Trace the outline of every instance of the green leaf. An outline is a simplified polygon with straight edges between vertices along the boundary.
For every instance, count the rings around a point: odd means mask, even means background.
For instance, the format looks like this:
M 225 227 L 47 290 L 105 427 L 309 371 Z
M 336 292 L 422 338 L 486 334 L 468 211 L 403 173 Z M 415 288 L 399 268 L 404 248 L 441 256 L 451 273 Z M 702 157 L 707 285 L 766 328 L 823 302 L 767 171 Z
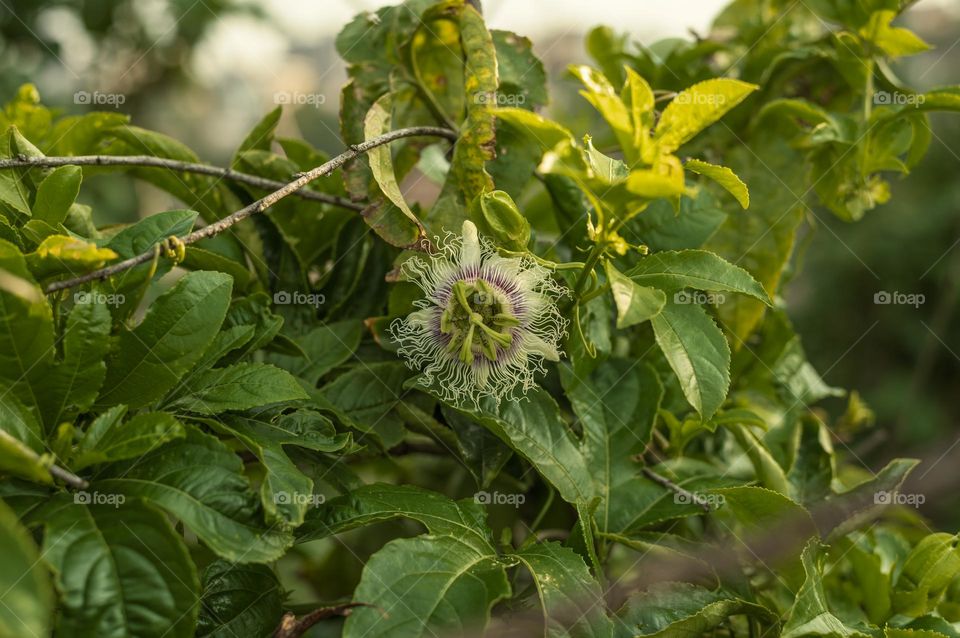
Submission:
M 789 524 L 794 527 L 791 531 L 805 538 L 816 534 L 817 530 L 809 512 L 800 505 L 781 493 L 765 488 L 747 485 L 715 489 L 715 493 L 723 496 L 724 509 L 731 513 L 748 534 L 757 534 L 773 529 L 777 529 L 777 525 Z
M 82 172 L 79 166 L 61 166 L 50 173 L 38 186 L 32 210 L 33 219 L 38 219 L 55 226 L 64 222 L 65 218 L 79 191 L 82 178 Z
M 269 355 L 267 360 L 289 371 L 307 381 L 311 386 L 315 386 L 322 377 L 334 368 L 348 360 L 356 350 L 364 334 L 364 327 L 362 321 L 348 320 L 315 327 L 304 335 L 295 340 L 307 357 L 295 357 L 287 355 Z
M 42 401 L 28 380 L 32 371 L 39 365 L 52 359 L 54 338 L 52 309 L 27 269 L 25 259 L 15 245 L 0 239 L 0 269 L 26 283 L 31 294 L 15 294 L 0 286 L 0 386 L 19 392 L 18 397 L 29 406 L 39 406 Z
M 382 145 L 371 150 L 367 154 L 373 176 L 383 193 L 395 206 L 384 208 L 384 214 L 375 217 L 365 216 L 366 220 L 383 239 L 396 246 L 403 247 L 413 246 L 421 236 L 420 226 L 416 216 L 407 204 L 400 189 L 395 173 L 389 145 Z M 391 131 L 391 122 L 392 94 L 386 94 L 375 102 L 366 115 L 364 122 L 364 136 L 368 140 Z
M 252 363 L 242 363 L 222 368 L 214 368 L 191 377 L 182 393 L 170 404 L 171 408 L 204 415 L 218 414 L 230 410 L 243 410 L 270 404 L 309 398 L 307 394 L 292 375 L 281 369 L 268 364 Z
M 550 542 L 532 545 L 512 554 L 521 561 L 533 577 L 543 612 L 545 625 L 545 636 L 551 637 L 588 638 L 610 638 L 613 634 L 613 624 L 605 612 L 606 606 L 600 586 L 592 576 L 580 555 L 556 542 Z
M 63 359 L 53 364 L 45 364 L 37 368 L 32 376 L 32 382 L 44 399 L 38 406 L 44 424 L 51 431 L 63 421 L 71 421 L 75 416 L 84 412 L 93 404 L 105 378 L 106 366 L 103 361 L 110 344 L 111 314 L 98 295 L 86 295 L 76 294 L 75 305 L 68 316 L 63 333 Z
M 640 466 L 632 457 L 643 452 L 650 439 L 663 392 L 659 379 L 651 366 L 620 359 L 610 359 L 597 367 L 588 378 L 578 377 L 569 366 L 560 367 L 563 387 L 583 430 L 582 448 L 586 466 L 592 469 L 592 478 L 601 501 L 594 514 L 600 533 L 621 532 L 632 526 L 634 517 L 662 495 L 663 490 L 640 473 Z
M 556 401 L 545 391 L 538 387 L 527 392 L 523 401 L 503 401 L 498 405 L 491 399 L 481 400 L 480 409 L 451 406 L 486 427 L 520 455 L 532 464 L 542 476 L 556 488 L 563 499 L 570 503 L 587 502 L 593 497 L 592 474 L 570 432 L 561 420 Z
M 455 501 L 435 492 L 409 485 L 394 485 L 378 483 L 360 487 L 345 495 L 337 497 L 310 511 L 303 526 L 299 528 L 297 542 L 304 542 L 330 536 L 368 525 L 398 518 L 407 518 L 421 522 L 430 534 L 452 536 L 482 552 L 493 552 L 493 543 L 490 532 L 486 524 L 486 513 L 484 507 L 472 499 Z
M 694 159 L 690 159 L 683 165 L 686 169 L 698 174 L 703 175 L 714 181 L 737 199 L 743 209 L 747 209 L 749 205 L 749 192 L 746 185 L 730 168 L 709 163 Z
M 749 426 L 739 423 L 732 423 L 726 426 L 734 435 L 738 443 L 750 460 L 761 486 L 787 496 L 791 494 L 790 486 L 783 468 L 779 465 L 765 445 Z
M 126 406 L 120 405 L 112 408 L 98 416 L 91 424 L 77 445 L 77 455 L 72 464 L 73 470 L 79 470 L 94 464 L 137 458 L 152 451 L 165 443 L 185 436 L 185 429 L 172 415 L 162 412 L 141 412 L 125 422 L 122 420 L 126 412 Z
M 20 442 L 33 451 L 39 453 L 44 450 L 44 437 L 42 428 L 31 411 L 11 392 L 0 393 L 0 429 L 6 431 L 11 437 Z
M 712 236 L 705 247 L 750 273 L 771 297 L 777 294 L 784 269 L 793 251 L 798 228 L 803 218 L 803 206 L 794 194 L 806 192 L 802 171 L 793 170 L 803 158 L 785 143 L 770 141 L 750 150 L 732 152 L 727 161 L 750 183 L 753 201 L 749 215 L 729 215 L 724 223 Z M 761 301 L 736 295 L 718 308 L 718 316 L 725 329 L 737 337 L 731 342 L 737 350 L 758 324 L 765 311 L 765 306 Z
M 478 550 L 470 543 L 452 536 L 421 536 L 391 541 L 371 557 L 364 568 L 361 580 L 354 593 L 353 601 L 376 606 L 355 608 L 344 625 L 343 638 L 415 638 L 473 631 L 482 631 L 489 619 L 490 608 L 498 601 L 509 596 L 511 590 L 504 567 L 495 554 Z
M 139 497 L 159 506 L 182 521 L 212 550 L 222 557 L 237 562 L 269 562 L 281 556 L 293 541 L 285 532 L 265 528 L 258 506 L 258 500 L 242 473 L 242 464 L 239 458 L 217 439 L 190 428 L 185 438 L 168 443 L 137 459 L 108 466 L 91 485 L 91 490 L 111 494 L 122 494 L 129 498 Z
M 199 270 L 220 271 L 230 275 L 233 279 L 237 289 L 242 290 L 246 288 L 251 278 L 251 273 L 245 264 L 212 250 L 207 250 L 193 243 L 186 253 L 184 260 L 178 266 L 190 270 Z
M 130 116 L 122 113 L 94 111 L 80 115 L 62 117 L 55 122 L 50 135 L 50 145 L 46 152 L 52 156 L 66 156 L 96 154 L 101 151 L 104 138 L 108 136 L 110 131 L 129 122 Z
M 239 157 L 246 151 L 254 150 L 269 151 L 273 142 L 276 129 L 282 115 L 282 106 L 277 106 L 263 117 L 250 131 L 241 143 L 234 155 L 231 165 L 236 169 L 239 164 Z
M 715 195 L 707 189 L 700 189 L 694 198 L 681 197 L 679 215 L 675 211 L 668 201 L 662 200 L 652 202 L 644 212 L 631 220 L 628 227 L 635 229 L 637 233 L 653 251 L 676 250 L 701 247 L 723 222 L 727 216 Z
M 199 213 L 191 210 L 170 210 L 152 214 L 122 229 L 110 238 L 105 246 L 116 252 L 121 259 L 128 259 L 145 252 L 172 235 L 180 236 L 188 234 L 192 229 Z
M 746 98 L 749 94 L 758 88 L 756 85 L 728 78 L 718 78 L 700 82 L 678 93 L 662 112 L 654 133 L 654 140 L 659 146 L 662 152 L 670 153 L 686 143 L 701 131 L 717 121 Z
M 17 170 L 0 170 L 0 201 L 19 213 L 29 217 L 31 213 L 30 204 L 30 192 L 26 185 L 23 173 Z M 11 148 L 10 141 L 11 135 L 4 131 L 0 130 L 0 157 L 11 158 L 18 152 Z
M 12 510 L 0 500 L 0 558 L 4 567 L 0 573 L 0 636 L 11 638 L 26 636 L 50 636 L 50 624 L 54 614 L 52 587 L 38 551 L 28 531 L 21 526 Z
M 239 200 L 219 178 L 191 173 L 180 173 L 163 168 L 138 167 L 129 170 L 132 174 L 166 191 L 184 203 L 188 208 L 198 211 L 206 221 L 211 222 L 221 218 L 240 207 Z M 184 144 L 172 138 L 156 132 L 132 126 L 121 126 L 110 129 L 109 134 L 114 139 L 106 151 L 111 155 L 145 155 L 195 163 L 200 161 L 196 154 Z
M 270 635 L 278 627 L 282 613 L 283 590 L 272 570 L 268 566 L 235 564 L 222 560 L 216 560 L 204 570 L 202 580 L 202 595 L 196 634 L 198 638 L 219 638 L 262 637 Z
M 730 350 L 725 337 L 703 307 L 691 304 L 678 304 L 668 301 L 661 312 L 651 319 L 657 343 L 677 377 L 687 401 L 694 407 L 704 421 L 709 419 L 722 404 L 726 397 L 730 381 Z
M 890 616 L 892 583 L 889 564 L 885 570 L 883 557 L 874 551 L 866 543 L 869 533 L 852 539 L 848 537 L 840 539 L 835 546 L 841 558 L 849 562 L 852 569 L 852 579 L 858 591 L 853 596 L 854 601 L 862 605 L 870 622 L 879 626 Z
M 403 436 L 404 430 L 401 422 L 394 412 L 394 408 L 401 398 L 404 383 L 412 374 L 403 363 L 397 361 L 358 365 L 322 387 L 313 395 L 319 406 L 334 412 L 340 420 L 357 430 L 372 435 L 388 448 L 398 443 Z
M 809 541 L 802 553 L 802 562 L 805 574 L 805 580 L 786 619 L 781 636 L 785 638 L 800 638 L 812 636 L 828 636 L 834 638 L 870 638 L 868 634 L 844 624 L 828 607 L 828 599 L 822 581 L 822 559 L 819 540 L 815 538 Z
M 929 50 L 930 46 L 909 29 L 891 26 L 892 20 L 897 17 L 898 11 L 884 9 L 871 13 L 869 20 L 860 30 L 860 34 L 875 45 L 887 55 L 893 57 L 910 56 Z
M 535 54 L 530 39 L 509 31 L 490 29 L 496 52 L 498 81 L 498 95 L 505 96 L 522 106 L 531 110 L 548 102 L 547 75 L 542 62 Z
M 893 591 L 893 609 L 895 613 L 911 616 L 921 616 L 935 609 L 947 588 L 960 573 L 960 550 L 957 536 L 945 533 L 935 533 L 924 537 L 911 551 L 904 561 Z
M 874 519 L 878 509 L 885 505 L 879 501 L 878 496 L 884 494 L 888 496 L 898 490 L 912 470 L 920 463 L 917 459 L 893 459 L 877 473 L 873 478 L 837 495 L 834 500 L 844 507 L 845 518 L 834 522 L 834 528 L 821 531 L 831 539 L 839 538 L 860 527 L 865 523 Z
M 631 279 L 640 285 L 651 286 L 671 292 L 686 288 L 708 291 L 743 293 L 769 304 L 770 300 L 762 286 L 746 271 L 710 251 L 689 249 L 685 250 L 654 253 L 642 259 L 628 274 Z
M 624 329 L 649 320 L 660 312 L 666 303 L 666 297 L 663 291 L 653 287 L 641 285 L 617 270 L 609 260 L 605 264 L 606 273 L 617 310 L 617 328 Z
M 123 402 L 133 408 L 141 407 L 161 397 L 192 367 L 215 337 L 224 318 L 230 301 L 232 279 L 226 274 L 202 271 L 187 274 L 153 303 L 142 322 L 131 330 L 125 330 L 120 333 L 114 354 L 108 359 L 106 380 L 98 401 L 101 407 Z
M 732 616 L 746 614 L 754 617 L 775 628 L 778 624 L 777 616 L 761 605 L 742 600 L 722 590 L 714 591 L 690 583 L 668 582 L 658 583 L 645 592 L 631 598 L 620 613 L 620 621 L 630 628 L 629 635 L 662 638 L 681 638 L 704 635 L 725 622 Z
M 323 452 L 334 452 L 342 449 L 350 443 L 351 435 L 337 434 L 331 422 L 317 411 L 302 409 L 286 414 L 261 413 L 254 416 L 229 415 L 218 420 L 204 420 L 215 431 L 234 436 L 260 460 L 265 472 L 260 488 L 261 500 L 268 522 L 292 528 L 302 524 L 309 506 L 323 501 L 323 495 L 314 495 L 314 482 L 300 470 L 287 453 L 285 446 L 296 447 Z
M 62 494 L 40 512 L 46 529 L 44 541 L 44 557 L 54 570 L 61 595 L 58 634 L 74 637 L 124 636 L 182 638 L 193 637 L 196 623 L 199 582 L 186 546 L 162 512 L 136 501 L 116 505 L 104 504 L 85 504 L 84 494 L 80 493 L 77 500 Z
M 198 216 L 197 212 L 189 210 L 171 210 L 153 214 L 125 227 L 110 238 L 105 245 L 116 253 L 119 259 L 128 259 L 153 249 L 155 245 L 171 236 L 183 236 L 191 231 Z M 151 270 L 151 263 L 146 263 L 114 276 L 111 280 L 114 290 L 120 291 L 129 289 L 134 285 L 140 284 Z M 154 279 L 167 273 L 172 267 L 171 260 L 161 259 L 154 274 Z
M 606 76 L 617 86 L 624 81 L 624 72 L 625 68 L 624 61 L 627 55 L 625 51 L 628 38 L 625 34 L 619 35 L 611 27 L 602 25 L 593 28 L 588 32 L 585 41 L 586 48 L 589 54 L 600 66 Z

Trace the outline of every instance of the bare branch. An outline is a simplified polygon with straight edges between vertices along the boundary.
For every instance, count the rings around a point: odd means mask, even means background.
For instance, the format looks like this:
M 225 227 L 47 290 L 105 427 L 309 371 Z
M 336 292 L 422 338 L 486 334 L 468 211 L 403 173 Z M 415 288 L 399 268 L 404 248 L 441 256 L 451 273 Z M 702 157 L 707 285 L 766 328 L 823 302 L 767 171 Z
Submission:
M 428 126 L 399 129 L 352 146 L 347 150 L 322 165 L 301 174 L 298 178 L 245 207 L 220 220 L 194 231 L 179 239 L 186 245 L 217 235 L 239 222 L 255 214 L 262 212 L 285 197 L 293 194 L 315 179 L 328 175 L 355 157 L 377 147 L 402 138 L 418 136 L 439 136 L 456 142 L 456 133 L 448 129 Z M 77 286 L 95 280 L 102 280 L 151 260 L 154 256 L 154 250 L 150 249 L 136 256 L 80 276 L 52 283 L 44 289 L 47 294 Z
M 369 606 L 364 603 L 348 603 L 342 605 L 320 608 L 306 614 L 298 619 L 292 612 L 285 614 L 279 626 L 274 633 L 274 638 L 299 638 L 308 630 L 320 621 L 336 616 L 349 616 L 353 608 L 364 606 Z
M 81 166 L 110 166 L 160 168 L 173 171 L 206 175 L 243 183 L 267 190 L 276 190 L 284 186 L 282 182 L 230 169 L 210 165 L 142 155 L 83 155 L 79 156 L 33 157 L 23 156 L 11 159 L 0 159 L 0 169 L 21 168 L 50 168 L 70 165 Z M 365 205 L 338 196 L 306 190 L 298 190 L 295 195 L 304 199 L 317 201 L 361 212 Z

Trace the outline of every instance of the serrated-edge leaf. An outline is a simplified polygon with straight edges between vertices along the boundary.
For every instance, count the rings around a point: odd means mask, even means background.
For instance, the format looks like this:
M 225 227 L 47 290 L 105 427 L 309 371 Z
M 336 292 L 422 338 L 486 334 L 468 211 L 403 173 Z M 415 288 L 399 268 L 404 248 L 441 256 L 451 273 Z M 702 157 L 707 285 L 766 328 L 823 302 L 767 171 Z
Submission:
M 726 397 L 730 381 L 730 350 L 727 341 L 719 327 L 701 306 L 690 304 L 676 304 L 668 302 L 662 311 L 651 319 L 656 340 L 676 375 L 687 400 L 697 411 L 703 420 L 708 420 L 722 404 Z
M 715 182 L 736 198 L 743 209 L 749 208 L 749 192 L 745 183 L 728 167 L 712 164 L 696 159 L 690 159 L 683 165 L 686 169 L 709 178 Z

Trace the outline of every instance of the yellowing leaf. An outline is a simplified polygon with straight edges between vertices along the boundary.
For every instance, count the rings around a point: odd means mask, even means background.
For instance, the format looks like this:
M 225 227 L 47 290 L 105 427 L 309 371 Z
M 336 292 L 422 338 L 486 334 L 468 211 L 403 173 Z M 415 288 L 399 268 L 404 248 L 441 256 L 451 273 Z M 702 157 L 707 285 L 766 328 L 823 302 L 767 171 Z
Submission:
M 368 215 L 364 217 L 378 234 L 392 244 L 403 247 L 414 244 L 421 234 L 417 218 L 405 201 L 396 177 L 389 145 L 382 145 L 371 150 L 368 154 L 369 164 L 375 180 L 384 194 L 395 206 L 386 206 L 380 215 Z M 369 140 L 391 131 L 391 122 L 392 94 L 386 94 L 376 101 L 367 113 L 364 122 L 364 136 Z
M 714 181 L 737 199 L 743 209 L 747 209 L 749 205 L 749 193 L 746 185 L 730 168 L 709 163 L 694 159 L 689 159 L 685 165 L 686 169 L 709 178 Z
M 91 242 L 63 235 L 51 235 L 43 240 L 34 252 L 25 256 L 29 268 L 37 279 L 41 279 L 60 274 L 77 274 L 94 270 L 102 266 L 109 260 L 116 258 L 117 254 L 109 248 L 102 248 Z
M 683 168 L 679 160 L 674 156 L 667 155 L 660 158 L 652 168 L 632 171 L 627 178 L 626 187 L 629 192 L 646 199 L 669 198 L 678 198 L 684 191 Z
M 516 107 L 506 107 L 493 110 L 496 117 L 512 126 L 527 135 L 538 143 L 544 151 L 551 150 L 563 142 L 574 143 L 574 136 L 570 131 L 561 125 L 540 115 L 527 110 Z
M 661 152 L 672 152 L 691 139 L 698 133 L 717 121 L 746 98 L 750 93 L 758 88 L 756 85 L 728 78 L 718 78 L 704 81 L 696 84 L 679 93 L 667 106 L 662 113 L 654 134 L 654 139 L 660 146 Z
M 579 93 L 601 114 L 613 131 L 629 163 L 633 162 L 637 154 L 634 145 L 634 129 L 630 112 L 609 81 L 602 73 L 585 65 L 574 65 L 570 67 L 570 72 L 582 82 L 586 88 Z

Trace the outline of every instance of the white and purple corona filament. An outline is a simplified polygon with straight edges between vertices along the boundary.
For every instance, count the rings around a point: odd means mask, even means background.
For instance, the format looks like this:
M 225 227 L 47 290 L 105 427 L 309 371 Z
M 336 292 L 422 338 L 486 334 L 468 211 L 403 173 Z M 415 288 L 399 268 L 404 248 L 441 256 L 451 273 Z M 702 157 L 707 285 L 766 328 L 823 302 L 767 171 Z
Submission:
M 558 311 L 556 298 L 564 294 L 564 289 L 551 278 L 550 271 L 528 257 L 500 257 L 490 243 L 479 238 L 476 226 L 471 221 L 464 221 L 461 237 L 448 238 L 439 254 L 412 258 L 403 264 L 403 272 L 423 290 L 425 297 L 415 303 L 418 310 L 392 323 L 390 330 L 408 367 L 422 371 L 422 385 L 434 388 L 444 400 L 457 404 L 469 402 L 475 405 L 486 395 L 498 402 L 503 398 L 517 398 L 517 390 L 526 391 L 535 385 L 534 374 L 543 370 L 543 361 L 559 361 L 559 344 L 567 324 Z

